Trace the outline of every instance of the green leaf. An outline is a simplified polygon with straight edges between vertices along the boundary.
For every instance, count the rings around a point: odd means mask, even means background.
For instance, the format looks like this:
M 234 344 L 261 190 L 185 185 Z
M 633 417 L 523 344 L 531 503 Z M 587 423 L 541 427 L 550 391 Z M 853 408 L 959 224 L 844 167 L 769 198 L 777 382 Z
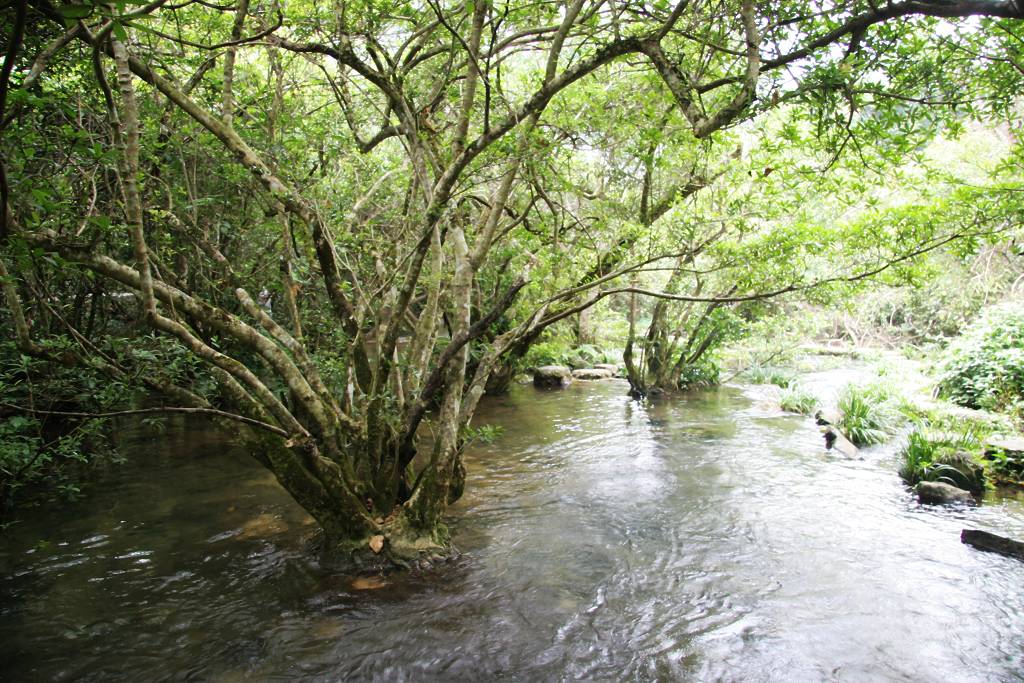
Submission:
M 75 20 L 87 18 L 92 14 L 95 8 L 91 5 L 79 4 L 69 4 L 58 7 L 58 11 L 65 19 Z
M 128 35 L 126 30 L 124 26 L 119 22 L 115 22 L 112 27 L 112 31 L 114 35 L 117 39 L 123 43 L 128 42 Z

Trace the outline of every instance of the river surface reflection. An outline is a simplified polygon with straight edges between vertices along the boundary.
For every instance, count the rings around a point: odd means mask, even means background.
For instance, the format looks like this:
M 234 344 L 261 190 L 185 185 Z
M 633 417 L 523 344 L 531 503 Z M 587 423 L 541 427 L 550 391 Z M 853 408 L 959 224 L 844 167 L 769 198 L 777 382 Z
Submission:
M 9 530 L 0 546 L 0 679 L 32 681 L 111 680 L 165 681 L 334 680 L 429 681 L 435 680 L 1024 681 L 1024 563 L 962 546 L 958 533 L 966 525 L 1024 539 L 1024 506 L 1019 498 L 993 496 L 976 510 L 921 507 L 897 477 L 892 446 L 866 450 L 861 461 L 828 455 L 813 421 L 781 413 L 751 388 L 726 387 L 645 405 L 630 401 L 618 380 L 543 392 L 524 386 L 483 405 L 476 422 L 502 425 L 502 437 L 469 453 L 467 494 L 452 510 L 452 527 L 463 557 L 437 572 L 393 578 L 387 585 L 361 584 L 323 571 L 302 550 L 311 522 L 255 461 L 229 447 L 230 436 L 195 429 L 196 423 L 177 422 L 164 435 L 124 439 L 131 464 L 114 470 L 81 505 L 40 513 Z

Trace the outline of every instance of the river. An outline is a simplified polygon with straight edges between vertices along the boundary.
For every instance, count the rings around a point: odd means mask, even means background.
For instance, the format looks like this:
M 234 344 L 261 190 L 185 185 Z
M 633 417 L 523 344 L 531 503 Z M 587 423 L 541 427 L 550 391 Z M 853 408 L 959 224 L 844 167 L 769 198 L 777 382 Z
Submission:
M 461 557 L 435 572 L 392 577 L 384 586 L 323 572 L 303 550 L 311 521 L 252 459 L 232 447 L 230 435 L 196 428 L 196 422 L 174 421 L 163 434 L 122 434 L 128 464 L 114 469 L 78 505 L 39 511 L 7 531 L 0 547 L 0 679 L 12 681 L 321 681 L 354 680 L 405 681 L 1024 681 L 1024 563 L 961 545 L 958 532 L 968 526 L 1024 539 L 1022 498 L 991 496 L 977 509 L 921 507 L 896 476 L 895 444 L 866 450 L 861 461 L 829 455 L 811 419 L 782 414 L 753 388 L 729 386 L 646 404 L 630 401 L 618 380 L 546 392 L 518 385 L 508 397 L 485 401 L 475 421 L 503 426 L 502 437 L 467 454 L 467 493 L 453 508 L 451 524 Z

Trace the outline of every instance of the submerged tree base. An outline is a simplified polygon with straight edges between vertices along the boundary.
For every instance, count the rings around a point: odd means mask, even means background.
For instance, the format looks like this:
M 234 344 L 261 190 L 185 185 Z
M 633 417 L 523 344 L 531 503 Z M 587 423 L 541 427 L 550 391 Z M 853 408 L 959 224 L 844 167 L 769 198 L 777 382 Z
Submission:
M 386 529 L 387 535 L 383 533 L 360 539 L 338 539 L 330 537 L 322 528 L 310 539 L 308 548 L 316 556 L 323 567 L 344 574 L 364 575 L 368 574 L 385 575 L 396 571 L 423 570 L 454 560 L 461 553 L 449 542 L 447 528 L 441 527 L 432 534 L 410 533 L 401 529 Z

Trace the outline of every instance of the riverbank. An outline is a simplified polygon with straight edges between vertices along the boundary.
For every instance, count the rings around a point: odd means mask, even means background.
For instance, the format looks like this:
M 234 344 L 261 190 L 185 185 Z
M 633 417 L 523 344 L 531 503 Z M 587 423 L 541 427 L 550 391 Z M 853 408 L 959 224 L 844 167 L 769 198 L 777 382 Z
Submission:
M 790 412 L 819 415 L 818 422 L 836 423 L 834 432 L 845 433 L 859 446 L 881 441 L 896 442 L 903 457 L 899 472 L 910 485 L 928 479 L 947 481 L 963 488 L 985 487 L 984 477 L 989 486 L 1022 487 L 1024 455 L 1016 446 L 1022 436 L 1012 417 L 988 411 L 965 408 L 938 397 L 937 380 L 932 367 L 920 359 L 886 349 L 839 346 L 806 345 L 777 366 L 747 368 L 734 374 L 737 380 L 766 385 L 767 400 L 773 400 Z M 949 471 L 950 465 L 961 471 Z M 939 450 L 949 451 L 943 457 Z

